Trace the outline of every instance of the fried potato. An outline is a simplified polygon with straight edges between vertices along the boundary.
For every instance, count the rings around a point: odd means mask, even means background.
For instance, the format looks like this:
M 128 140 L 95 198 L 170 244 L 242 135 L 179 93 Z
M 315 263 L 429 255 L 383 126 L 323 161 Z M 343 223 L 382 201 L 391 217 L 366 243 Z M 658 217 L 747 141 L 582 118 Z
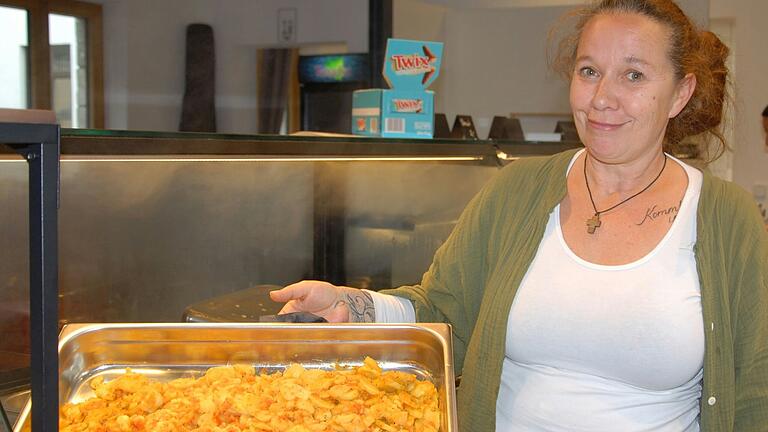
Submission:
M 246 365 L 211 367 L 200 379 L 182 378 L 169 382 L 158 382 L 128 369 L 124 375 L 107 382 L 98 377 L 91 382 L 96 397 L 77 404 L 66 404 L 61 407 L 59 424 L 61 432 L 131 432 L 135 431 L 254 432 L 438 432 L 440 423 L 437 390 L 431 382 L 418 380 L 415 375 L 398 371 L 383 371 L 375 360 L 366 357 L 362 366 L 355 368 L 338 367 L 333 370 L 306 369 L 301 364 L 291 364 L 283 371 L 270 374 L 257 374 L 253 367 Z

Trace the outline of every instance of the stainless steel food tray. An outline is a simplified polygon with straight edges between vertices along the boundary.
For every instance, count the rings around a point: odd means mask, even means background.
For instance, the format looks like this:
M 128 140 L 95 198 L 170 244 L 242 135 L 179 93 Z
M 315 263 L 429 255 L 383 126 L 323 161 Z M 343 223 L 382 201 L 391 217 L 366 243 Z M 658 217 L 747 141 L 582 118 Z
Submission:
M 89 383 L 95 378 L 101 376 L 108 380 L 125 372 L 126 368 L 163 380 L 200 375 L 208 368 L 218 365 L 247 363 L 269 371 L 282 369 L 291 363 L 301 363 L 306 367 L 330 369 L 336 364 L 355 366 L 361 364 L 366 355 L 376 359 L 384 370 L 401 370 L 410 372 L 434 383 L 438 389 L 442 419 L 441 432 L 457 431 L 454 376 L 450 326 L 443 324 L 293 324 L 271 323 L 175 323 L 171 324 L 71 324 L 64 327 L 59 339 L 59 403 L 79 402 L 93 396 Z M 20 416 L 15 431 L 20 431 L 29 418 L 30 408 L 29 403 Z

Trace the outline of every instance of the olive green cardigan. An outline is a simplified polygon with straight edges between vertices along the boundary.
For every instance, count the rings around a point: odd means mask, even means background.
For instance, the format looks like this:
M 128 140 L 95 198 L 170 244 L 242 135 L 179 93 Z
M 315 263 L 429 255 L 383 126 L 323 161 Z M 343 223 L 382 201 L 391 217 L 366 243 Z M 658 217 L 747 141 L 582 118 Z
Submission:
M 517 161 L 504 168 L 469 204 L 446 243 L 437 251 L 432 265 L 419 285 L 384 291 L 412 300 L 419 322 L 447 322 L 453 326 L 455 369 L 463 377 L 458 392 L 458 417 L 460 431 L 486 432 L 495 430 L 495 410 L 505 349 L 505 336 L 509 312 L 517 289 L 536 253 L 551 211 L 566 196 L 566 168 L 574 155 L 573 150 L 552 156 L 529 158 Z M 768 239 L 754 202 L 746 192 L 736 186 L 705 173 L 698 208 L 695 254 L 701 287 L 705 344 L 704 376 L 700 423 L 702 432 L 739 432 L 768 431 Z

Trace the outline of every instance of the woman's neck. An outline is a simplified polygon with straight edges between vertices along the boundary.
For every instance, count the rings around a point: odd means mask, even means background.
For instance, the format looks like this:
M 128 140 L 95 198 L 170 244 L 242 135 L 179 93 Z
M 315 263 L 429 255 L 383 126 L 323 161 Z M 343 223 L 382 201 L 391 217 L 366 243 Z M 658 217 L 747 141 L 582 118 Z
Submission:
M 639 189 L 646 187 L 650 181 L 658 175 L 664 164 L 665 155 L 661 150 L 640 158 L 624 163 L 605 163 L 592 156 L 587 149 L 584 156 L 586 159 L 585 168 L 590 187 L 599 194 L 605 196 L 616 194 L 622 195 L 634 193 Z

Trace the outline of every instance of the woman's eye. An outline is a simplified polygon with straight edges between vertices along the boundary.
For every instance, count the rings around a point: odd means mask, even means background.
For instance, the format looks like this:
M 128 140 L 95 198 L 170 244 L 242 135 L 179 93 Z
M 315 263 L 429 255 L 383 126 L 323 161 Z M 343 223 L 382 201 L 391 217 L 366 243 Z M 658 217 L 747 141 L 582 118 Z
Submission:
M 641 80 L 644 76 L 641 72 L 633 71 L 627 73 L 626 77 L 630 80 L 629 81 L 635 82 Z
M 596 71 L 590 67 L 583 67 L 579 69 L 579 75 L 583 77 L 593 77 L 597 75 Z

